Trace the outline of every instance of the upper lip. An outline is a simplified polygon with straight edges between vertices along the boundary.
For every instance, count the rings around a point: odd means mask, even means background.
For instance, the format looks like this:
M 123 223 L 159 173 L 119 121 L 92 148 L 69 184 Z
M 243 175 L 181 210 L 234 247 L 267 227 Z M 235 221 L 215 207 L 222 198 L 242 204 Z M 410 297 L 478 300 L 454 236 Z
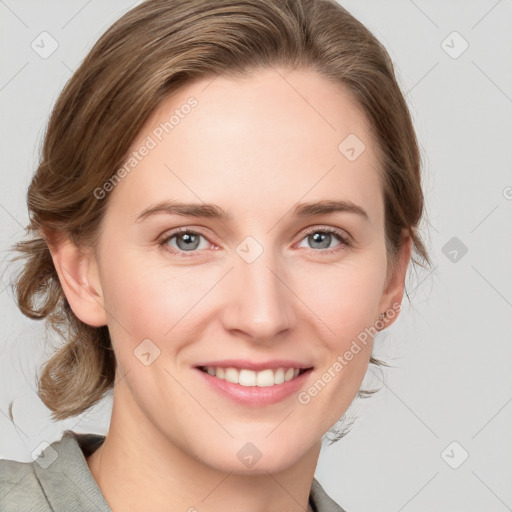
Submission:
M 226 360 L 213 361 L 209 361 L 196 365 L 196 367 L 221 367 L 226 368 L 230 367 L 240 369 L 247 369 L 255 371 L 261 371 L 267 369 L 287 368 L 308 369 L 313 367 L 311 365 L 290 360 L 274 360 L 263 362 L 259 362 L 237 359 L 224 359 Z

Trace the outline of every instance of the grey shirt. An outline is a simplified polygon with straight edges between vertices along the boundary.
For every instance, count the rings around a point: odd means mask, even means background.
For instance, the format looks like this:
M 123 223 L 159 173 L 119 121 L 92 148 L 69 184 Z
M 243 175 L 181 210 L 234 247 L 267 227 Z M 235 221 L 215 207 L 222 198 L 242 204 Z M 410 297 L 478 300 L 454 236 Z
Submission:
M 0 512 L 66 512 L 75 511 L 112 512 L 91 473 L 85 458 L 95 451 L 104 441 L 105 436 L 94 434 L 80 434 L 67 429 L 59 440 L 54 442 L 46 448 L 35 462 L 20 462 L 4 459 L 0 460 Z M 346 512 L 327 495 L 316 479 L 313 479 L 310 494 L 310 502 L 314 512 Z

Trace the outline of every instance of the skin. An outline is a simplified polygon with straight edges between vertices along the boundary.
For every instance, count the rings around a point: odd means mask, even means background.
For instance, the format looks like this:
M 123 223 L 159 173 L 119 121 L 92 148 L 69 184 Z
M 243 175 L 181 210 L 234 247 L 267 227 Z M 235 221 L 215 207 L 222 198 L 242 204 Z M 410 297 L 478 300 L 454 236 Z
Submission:
M 359 333 L 376 322 L 380 314 L 402 301 L 405 273 L 410 259 L 411 239 L 405 237 L 395 271 L 391 273 L 385 249 L 383 196 L 376 147 L 365 118 L 345 91 L 311 70 L 269 70 L 256 71 L 251 77 L 234 80 L 221 77 L 194 82 L 166 99 L 141 130 L 131 149 L 138 148 L 155 127 L 193 96 L 199 103 L 111 192 L 97 247 L 79 250 L 66 238 L 52 239 L 52 254 L 64 291 L 75 314 L 88 325 L 109 327 L 118 365 L 110 429 L 103 445 L 86 461 L 112 510 L 192 510 L 215 512 L 228 508 L 248 511 L 305 511 L 324 433 L 344 414 L 359 389 L 367 369 L 373 344 L 372 338 L 306 406 L 298 401 L 297 393 L 276 404 L 258 408 L 236 404 L 208 387 L 193 367 L 202 361 L 236 358 L 258 361 L 293 359 L 314 367 L 301 391 L 309 388 L 350 346 Z M 164 212 L 137 223 L 136 218 L 146 208 L 163 200 L 217 204 L 229 213 L 230 219 L 193 218 Z M 291 214 L 297 202 L 348 200 L 364 209 L 369 219 L 348 211 L 301 218 Z M 160 247 L 160 237 L 178 227 L 204 228 L 204 236 L 191 258 L 170 253 L 187 246 L 175 238 Z M 329 255 L 304 232 L 310 227 L 339 229 L 351 237 L 349 247 L 333 236 L 328 248 L 340 250 Z M 367 148 L 355 161 L 349 161 L 337 148 L 348 134 L 356 134 Z M 235 251 L 248 235 L 256 239 L 264 252 L 250 264 Z M 161 352 L 148 367 L 133 354 L 143 339 L 150 339 Z M 249 441 L 263 454 L 252 468 L 245 467 L 236 454 Z

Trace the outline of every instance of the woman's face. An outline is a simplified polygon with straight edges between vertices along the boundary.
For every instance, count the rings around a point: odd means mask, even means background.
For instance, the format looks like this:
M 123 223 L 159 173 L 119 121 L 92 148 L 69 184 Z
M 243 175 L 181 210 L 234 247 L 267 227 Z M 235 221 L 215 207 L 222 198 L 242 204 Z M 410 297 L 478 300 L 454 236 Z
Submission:
M 372 349 L 371 331 L 380 314 L 402 298 L 400 286 L 386 287 L 387 266 L 384 232 L 384 203 L 375 144 L 365 120 L 345 92 L 312 71 L 263 70 L 244 80 L 221 78 L 196 82 L 168 98 L 145 125 L 130 150 L 132 157 L 114 185 L 106 185 L 109 203 L 96 253 L 97 277 L 118 364 L 113 420 L 130 417 L 133 428 L 173 445 L 208 465 L 228 471 L 277 471 L 293 465 L 315 447 L 351 404 L 365 375 Z

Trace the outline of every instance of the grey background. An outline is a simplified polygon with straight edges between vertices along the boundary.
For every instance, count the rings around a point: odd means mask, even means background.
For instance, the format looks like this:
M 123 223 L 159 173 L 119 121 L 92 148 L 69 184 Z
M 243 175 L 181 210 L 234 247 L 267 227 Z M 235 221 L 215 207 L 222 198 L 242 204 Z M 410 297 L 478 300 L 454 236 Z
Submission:
M 398 77 L 410 105 L 422 148 L 428 221 L 423 227 L 433 261 L 433 270 L 410 274 L 407 286 L 412 305 L 406 299 L 400 320 L 376 338 L 377 355 L 395 366 L 381 374 L 370 370 L 364 384 L 383 387 L 377 395 L 350 408 L 358 418 L 350 434 L 334 446 L 323 446 L 316 476 L 330 495 L 349 511 L 472 511 L 499 512 L 512 509 L 512 338 L 511 334 L 512 304 L 512 1 L 342 0 L 342 4 L 361 21 L 385 44 L 394 60 Z M 50 422 L 49 413 L 35 393 L 35 375 L 51 347 L 46 345 L 44 325 L 26 319 L 17 309 L 8 283 L 14 269 L 6 266 L 9 245 L 22 236 L 27 220 L 25 193 L 38 159 L 38 150 L 50 110 L 65 82 L 102 32 L 135 3 L 121 0 L 80 0 L 56 1 L 0 0 L 0 152 L 1 156 L 0 223 L 1 269 L 0 296 L 0 457 L 28 461 L 41 442 L 53 442 L 68 428 L 81 432 L 107 433 L 111 403 L 109 397 L 86 414 L 59 423 Z M 44 30 L 59 43 L 56 52 L 44 60 L 30 46 Z M 13 399 L 14 424 L 8 417 L 8 405 Z

